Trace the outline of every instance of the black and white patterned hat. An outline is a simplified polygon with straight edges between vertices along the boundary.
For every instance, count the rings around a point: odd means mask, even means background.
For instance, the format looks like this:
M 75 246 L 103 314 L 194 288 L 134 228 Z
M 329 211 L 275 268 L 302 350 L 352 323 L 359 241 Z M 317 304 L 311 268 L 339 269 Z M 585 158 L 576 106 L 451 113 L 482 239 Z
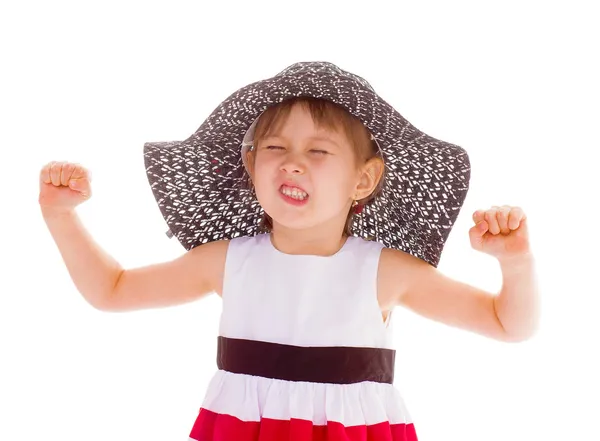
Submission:
M 264 212 L 247 183 L 248 176 L 241 155 L 243 141 L 252 124 L 268 107 L 288 99 L 305 96 L 328 100 L 342 107 L 361 121 L 374 136 L 385 164 L 385 181 L 380 195 L 369 203 L 353 220 L 353 232 L 355 236 L 378 241 L 391 248 L 399 249 L 437 266 L 445 243 L 466 197 L 470 178 L 470 163 L 467 153 L 459 146 L 433 138 L 417 129 L 376 93 L 367 81 L 328 62 L 300 62 L 292 65 L 273 77 L 253 83 L 238 90 L 221 103 L 193 134 L 185 141 L 149 142 L 144 144 L 145 165 L 150 186 L 170 230 L 167 235 L 176 237 L 188 251 L 201 243 L 258 234 Z

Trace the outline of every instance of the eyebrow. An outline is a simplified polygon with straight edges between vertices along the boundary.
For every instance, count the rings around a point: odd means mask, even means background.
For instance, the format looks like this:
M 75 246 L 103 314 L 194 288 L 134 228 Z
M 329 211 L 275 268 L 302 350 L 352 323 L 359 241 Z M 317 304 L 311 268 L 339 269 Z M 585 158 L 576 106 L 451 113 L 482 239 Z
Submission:
M 337 147 L 340 147 L 339 144 L 330 138 L 322 136 L 312 136 L 308 138 L 309 140 L 326 142 L 331 144 Z M 286 140 L 288 139 L 283 136 L 274 134 L 272 135 L 266 136 L 265 139 L 274 138 L 282 139 L 283 140 L 288 141 Z
M 317 141 L 322 141 L 327 142 L 339 147 L 338 143 L 333 140 L 330 138 L 319 136 L 312 136 L 314 137 L 310 137 L 309 139 Z

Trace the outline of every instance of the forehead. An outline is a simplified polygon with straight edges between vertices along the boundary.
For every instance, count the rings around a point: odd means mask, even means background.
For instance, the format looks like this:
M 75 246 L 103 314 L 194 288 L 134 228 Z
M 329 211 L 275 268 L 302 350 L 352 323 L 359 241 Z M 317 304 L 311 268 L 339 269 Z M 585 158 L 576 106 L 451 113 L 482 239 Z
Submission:
M 294 138 L 298 137 L 307 138 L 317 141 L 348 142 L 346 136 L 341 126 L 341 122 L 337 121 L 333 118 L 324 119 L 315 117 L 310 111 L 300 104 L 295 104 L 288 113 L 274 115 L 263 129 L 259 131 L 258 136 L 264 138 L 270 137 L 289 138 Z

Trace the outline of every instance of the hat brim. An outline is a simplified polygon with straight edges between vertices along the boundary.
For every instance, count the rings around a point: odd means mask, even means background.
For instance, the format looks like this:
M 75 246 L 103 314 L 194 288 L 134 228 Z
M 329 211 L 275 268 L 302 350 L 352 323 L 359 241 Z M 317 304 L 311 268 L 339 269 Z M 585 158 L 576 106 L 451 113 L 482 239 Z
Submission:
M 383 243 L 386 247 L 400 249 L 437 267 L 445 243 L 465 200 L 470 180 L 470 163 L 466 151 L 457 145 L 436 139 L 417 129 L 376 93 L 366 81 L 329 63 L 297 63 L 274 77 L 248 85 L 232 94 L 216 108 L 192 136 L 182 141 L 144 143 L 145 165 L 150 186 L 163 216 L 171 232 L 187 250 L 206 242 L 258 234 L 263 212 L 248 184 L 248 178 L 241 155 L 242 142 L 251 125 L 268 107 L 288 99 L 304 96 L 325 99 L 343 107 L 362 122 L 376 138 L 385 164 L 385 182 L 380 195 L 369 203 L 353 220 L 353 235 Z

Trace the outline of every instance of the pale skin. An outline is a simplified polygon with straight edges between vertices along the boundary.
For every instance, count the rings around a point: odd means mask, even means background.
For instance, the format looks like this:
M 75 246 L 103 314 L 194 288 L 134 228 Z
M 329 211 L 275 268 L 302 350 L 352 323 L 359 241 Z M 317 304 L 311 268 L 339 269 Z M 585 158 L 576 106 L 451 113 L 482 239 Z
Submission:
M 343 134 L 316 127 L 309 114 L 297 104 L 278 134 L 260 142 L 248 155 L 248 170 L 253 180 L 258 200 L 273 219 L 272 244 L 284 253 L 328 256 L 336 253 L 347 239 L 342 234 L 347 213 L 354 201 L 368 196 L 375 189 L 383 171 L 383 164 L 377 157 L 360 164 Z M 533 255 L 530 248 L 526 216 L 521 208 L 504 205 L 476 211 L 473 215 L 474 226 L 468 231 L 472 248 L 497 258 L 502 272 L 503 285 L 499 293 L 492 293 L 453 279 L 418 258 L 398 250 L 386 249 L 382 251 L 378 273 L 378 299 L 383 319 L 393 307 L 402 306 L 432 320 L 502 341 L 515 342 L 529 339 L 537 329 L 539 318 L 539 300 Z M 89 303 L 100 310 L 121 311 L 169 306 L 197 300 L 213 292 L 221 295 L 225 259 L 229 242 L 219 241 L 199 246 L 170 261 L 138 268 L 125 269 L 100 247 L 86 231 L 75 212 L 75 207 L 91 197 L 91 176 L 82 165 L 54 161 L 43 167 L 40 176 L 40 204 L 45 220 L 76 286 Z M 308 194 L 308 202 L 301 206 L 290 205 L 280 195 L 283 184 L 300 188 Z

